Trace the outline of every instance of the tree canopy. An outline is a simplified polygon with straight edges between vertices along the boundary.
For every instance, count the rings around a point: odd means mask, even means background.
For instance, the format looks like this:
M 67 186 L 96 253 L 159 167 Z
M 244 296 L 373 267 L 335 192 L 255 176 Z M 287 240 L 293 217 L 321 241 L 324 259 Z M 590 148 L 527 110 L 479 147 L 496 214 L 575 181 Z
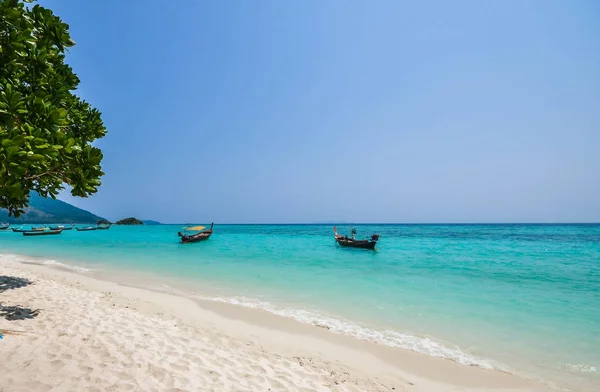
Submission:
M 72 195 L 85 197 L 96 192 L 103 174 L 100 164 L 103 156 L 100 149 L 91 145 L 94 140 L 101 138 L 106 134 L 100 112 L 73 93 L 79 85 L 79 78 L 65 62 L 65 51 L 76 43 L 70 37 L 68 26 L 50 10 L 38 5 L 30 6 L 19 0 L 0 0 L 0 208 L 7 208 L 11 215 L 19 216 L 28 204 L 30 192 L 34 191 L 44 197 L 55 198 L 65 184 L 70 186 Z
M 142 225 L 144 224 L 141 220 L 131 217 L 117 221 L 115 224 L 120 225 Z

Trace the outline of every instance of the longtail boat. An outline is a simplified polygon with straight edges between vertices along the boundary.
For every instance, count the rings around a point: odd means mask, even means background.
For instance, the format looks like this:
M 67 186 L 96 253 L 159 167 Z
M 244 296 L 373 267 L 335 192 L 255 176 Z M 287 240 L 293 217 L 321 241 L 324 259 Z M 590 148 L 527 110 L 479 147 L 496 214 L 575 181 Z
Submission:
M 208 239 L 212 235 L 214 223 L 212 223 L 209 230 L 203 230 L 206 228 L 202 226 L 189 227 L 184 230 L 189 231 L 201 231 L 194 234 L 188 234 L 184 231 L 185 232 L 178 232 L 178 236 L 181 237 L 181 243 L 189 243 L 202 241 Z
M 359 240 L 355 239 L 356 230 L 353 227 L 352 232 L 352 237 L 345 236 L 339 235 L 335 226 L 334 227 L 334 237 L 336 241 L 340 246 L 367 249 L 374 250 L 379 238 L 379 234 L 372 234 L 371 239 Z
M 0 224 L 0 230 L 5 230 L 9 228 L 10 226 L 10 224 L 7 224 L 4 223 Z
M 12 231 L 15 232 L 21 233 L 30 232 L 39 232 L 49 229 L 47 228 L 41 227 L 43 228 L 35 228 L 23 229 L 22 226 L 18 228 L 12 228 Z
M 54 226 L 49 226 L 49 229 L 52 230 L 61 230 L 65 231 L 68 230 L 72 230 L 74 226 L 74 225 L 69 226 L 59 225 L 52 225 Z
M 95 228 L 102 230 L 105 230 L 110 229 L 111 226 L 109 225 L 99 225 Z
M 88 231 L 97 230 L 97 227 L 93 226 L 88 226 L 90 227 L 76 227 L 76 230 L 79 231 Z
M 25 236 L 35 236 L 50 235 L 54 235 L 61 234 L 63 230 L 37 230 L 35 231 L 27 231 L 23 232 L 24 237 Z

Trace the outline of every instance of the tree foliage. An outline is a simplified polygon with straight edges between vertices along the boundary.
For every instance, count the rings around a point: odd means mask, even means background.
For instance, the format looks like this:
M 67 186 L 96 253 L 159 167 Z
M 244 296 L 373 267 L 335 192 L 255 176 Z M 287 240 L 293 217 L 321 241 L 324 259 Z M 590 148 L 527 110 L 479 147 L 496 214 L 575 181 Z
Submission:
M 92 141 L 103 137 L 106 133 L 99 111 L 73 93 L 79 85 L 79 78 L 65 62 L 65 50 L 75 44 L 69 35 L 68 26 L 50 10 L 37 5 L 31 7 L 18 0 L 0 0 L 0 208 L 7 208 L 10 214 L 18 216 L 28 204 L 30 191 L 34 191 L 44 197 L 54 198 L 66 183 L 74 196 L 85 197 L 96 192 L 103 174 L 100 164 L 102 159 L 102 151 L 91 145 Z
M 131 217 L 116 221 L 115 224 L 120 225 L 142 225 L 144 224 L 141 220 Z

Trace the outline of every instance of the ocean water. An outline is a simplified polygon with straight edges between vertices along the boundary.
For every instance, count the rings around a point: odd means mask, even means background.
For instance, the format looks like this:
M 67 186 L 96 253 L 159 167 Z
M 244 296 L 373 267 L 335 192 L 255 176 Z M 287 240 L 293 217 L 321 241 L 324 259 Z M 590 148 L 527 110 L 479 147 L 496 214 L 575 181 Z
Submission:
M 214 235 L 206 242 L 180 245 L 176 234 L 181 225 L 121 227 L 89 232 L 65 231 L 60 236 L 25 237 L 18 233 L 0 232 L 0 254 L 21 261 L 55 265 L 116 280 L 133 277 L 155 289 L 178 290 L 210 299 L 263 309 L 304 322 L 329 326 L 331 331 L 450 359 L 464 364 L 500 369 L 528 377 L 539 378 L 567 390 L 600 391 L 600 225 L 357 225 L 358 236 L 379 233 L 381 238 L 376 251 L 341 248 L 335 243 L 330 225 L 216 225 Z M 342 233 L 349 227 L 338 227 Z

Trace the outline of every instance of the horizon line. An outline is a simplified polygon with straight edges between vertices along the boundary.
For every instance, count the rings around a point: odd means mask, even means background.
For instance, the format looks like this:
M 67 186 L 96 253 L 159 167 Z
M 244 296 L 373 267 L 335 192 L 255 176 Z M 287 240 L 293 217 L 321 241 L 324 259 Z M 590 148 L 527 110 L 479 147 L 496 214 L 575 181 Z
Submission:
M 269 223 L 237 223 L 227 222 L 219 223 L 215 222 L 215 225 L 600 225 L 600 222 L 589 221 L 591 222 L 421 222 L 386 222 L 388 223 L 380 222 L 318 222 L 300 223 L 298 222 L 292 223 L 273 222 Z M 166 223 L 155 221 L 162 225 L 178 225 L 197 224 L 195 223 Z M 154 224 L 148 224 L 149 227 Z

